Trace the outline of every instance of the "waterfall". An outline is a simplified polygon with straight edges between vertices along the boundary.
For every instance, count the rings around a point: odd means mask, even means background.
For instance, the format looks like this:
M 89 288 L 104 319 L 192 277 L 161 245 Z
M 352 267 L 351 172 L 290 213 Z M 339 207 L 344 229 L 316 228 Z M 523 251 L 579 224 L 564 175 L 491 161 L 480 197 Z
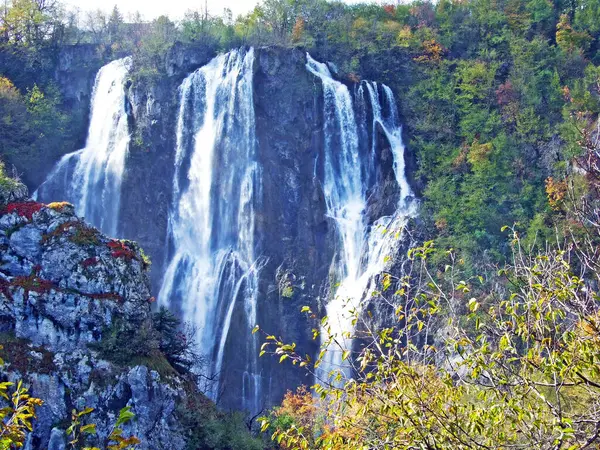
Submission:
M 74 204 L 78 215 L 82 216 L 106 233 L 115 237 L 118 233 L 118 226 L 121 192 L 121 185 L 130 139 L 127 123 L 125 81 L 131 66 L 131 58 L 127 57 L 110 63 L 100 69 L 96 77 L 92 97 L 89 129 L 85 148 L 76 152 L 65 155 L 56 165 L 46 180 L 38 189 L 34 195 L 42 201 L 64 199 Z
M 254 51 L 235 51 L 219 56 L 186 78 L 179 89 L 179 108 L 176 131 L 175 173 L 173 183 L 174 198 L 169 219 L 169 237 L 172 247 L 170 259 L 159 295 L 159 304 L 180 308 L 184 318 L 191 321 L 198 330 L 198 343 L 207 360 L 204 375 L 216 381 L 209 385 L 207 394 L 216 400 L 223 386 L 224 356 L 236 305 L 243 301 L 245 323 L 234 325 L 247 328 L 247 339 L 237 345 L 244 348 L 237 351 L 245 355 L 245 371 L 235 380 L 241 384 L 244 395 L 242 406 L 253 413 L 260 409 L 260 375 L 258 371 L 258 340 L 249 333 L 257 321 L 257 285 L 261 262 L 255 247 L 255 210 L 261 198 L 261 168 L 257 162 L 253 89 L 253 73 Z
M 322 81 L 324 98 L 324 125 L 325 145 L 323 185 L 328 215 L 336 222 L 340 251 L 336 262 L 338 275 L 340 279 L 335 295 L 326 306 L 328 321 L 321 334 L 325 335 L 327 326 L 340 344 L 330 344 L 316 374 L 318 383 L 330 381 L 339 385 L 339 380 L 332 380 L 331 375 L 339 371 L 346 380 L 351 376 L 349 363 L 342 360 L 343 350 L 352 348 L 351 336 L 354 330 L 354 312 L 360 312 L 362 302 L 375 288 L 375 277 L 385 269 L 386 258 L 397 246 L 397 234 L 401 232 L 408 218 L 415 214 L 415 206 L 411 199 L 411 190 L 405 174 L 404 149 L 401 136 L 402 131 L 393 94 L 388 86 L 382 86 L 383 101 L 377 84 L 362 82 L 357 93 L 360 101 L 365 101 L 364 89 L 366 88 L 372 109 L 372 140 L 369 158 L 361 157 L 359 141 L 360 129 L 355 116 L 352 97 L 347 87 L 333 78 L 327 66 L 316 61 L 308 55 L 307 69 Z M 394 172 L 400 192 L 397 211 L 392 217 L 381 217 L 370 227 L 366 220 L 367 192 L 375 167 L 377 126 L 382 129 L 391 147 L 394 159 Z M 366 114 L 360 114 L 361 119 L 366 119 Z

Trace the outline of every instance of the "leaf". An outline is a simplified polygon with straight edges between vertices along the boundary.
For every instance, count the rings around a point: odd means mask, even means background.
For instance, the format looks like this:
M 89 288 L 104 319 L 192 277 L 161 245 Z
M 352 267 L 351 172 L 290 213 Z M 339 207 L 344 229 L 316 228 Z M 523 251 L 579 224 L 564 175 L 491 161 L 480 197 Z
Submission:
M 130 406 L 126 406 L 120 410 L 118 419 L 115 425 L 115 429 L 122 425 L 128 422 L 135 417 L 135 413 L 131 412 L 131 408 Z
M 81 433 L 90 434 L 94 435 L 95 433 L 96 435 L 96 424 L 89 424 L 82 426 L 80 429 Z
M 477 311 L 480 305 L 479 304 L 475 298 L 471 298 L 468 303 L 468 307 L 470 311 L 474 313 L 475 312 Z
M 81 411 L 77 413 L 77 417 L 81 417 L 87 415 L 88 415 L 94 411 L 94 408 L 88 407 L 87 407 Z

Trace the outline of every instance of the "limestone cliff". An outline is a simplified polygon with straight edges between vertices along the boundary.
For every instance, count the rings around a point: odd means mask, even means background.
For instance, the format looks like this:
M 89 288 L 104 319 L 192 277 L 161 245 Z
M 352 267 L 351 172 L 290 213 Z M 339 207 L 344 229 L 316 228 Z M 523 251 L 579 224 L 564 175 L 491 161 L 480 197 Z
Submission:
M 312 340 L 311 326 L 300 313 L 301 306 L 308 305 L 320 316 L 325 315 L 325 308 L 340 277 L 336 267 L 342 251 L 335 220 L 328 214 L 323 183 L 325 170 L 325 141 L 338 142 L 340 137 L 326 125 L 325 98 L 322 81 L 307 69 L 307 53 L 301 49 L 269 47 L 255 49 L 252 73 L 252 103 L 254 116 L 257 163 L 261 168 L 261 203 L 256 208 L 254 235 L 256 253 L 265 263 L 259 272 L 256 321 L 266 330 L 296 344 L 310 354 L 316 352 L 318 343 Z M 138 241 L 154 260 L 150 275 L 152 295 L 158 296 L 172 253 L 169 230 L 169 214 L 174 201 L 173 182 L 175 172 L 176 134 L 182 81 L 195 70 L 209 63 L 215 54 L 212 48 L 176 44 L 165 56 L 165 69 L 153 75 L 137 72 L 135 64 L 126 83 L 126 107 L 131 141 L 122 181 L 119 227 L 119 236 Z M 365 182 L 365 222 L 371 227 L 379 217 L 393 214 L 397 206 L 398 184 L 394 175 L 392 147 L 381 125 L 376 125 L 372 99 L 367 98 L 367 84 L 349 80 L 341 80 L 352 97 L 359 124 L 359 152 L 362 160 L 372 159 L 373 170 Z M 256 357 L 257 352 L 238 345 L 250 336 L 244 302 L 237 299 L 231 311 L 231 327 L 224 343 L 222 386 L 228 386 L 220 400 L 224 408 L 239 409 L 243 407 L 245 362 Z M 302 372 L 278 364 L 275 359 L 263 358 L 257 363 L 262 395 L 262 408 L 279 403 L 287 389 L 310 382 Z M 181 312 L 180 298 L 167 301 L 174 312 Z M 55 197 L 41 197 L 46 201 L 62 200 Z
M 190 440 L 197 438 L 197 430 L 190 429 L 190 414 L 196 414 L 195 421 L 209 410 L 216 414 L 214 407 L 197 391 L 190 377 L 179 373 L 170 365 L 155 343 L 151 310 L 151 297 L 146 273 L 148 261 L 135 243 L 109 239 L 74 215 L 72 206 L 63 202 L 47 205 L 27 200 L 27 189 L 19 185 L 8 192 L 0 191 L 0 199 L 6 200 L 0 208 L 0 343 L 3 347 L 0 353 L 6 364 L 0 369 L 2 380 L 24 380 L 32 395 L 44 401 L 26 444 L 27 449 L 64 449 L 66 444 L 65 430 L 69 423 L 72 409 L 95 408 L 89 420 L 97 425 L 98 435 L 90 437 L 89 445 L 103 446 L 120 409 L 128 404 L 137 417 L 124 431 L 140 438 L 143 449 L 190 449 Z M 201 411 L 186 413 L 192 404 Z

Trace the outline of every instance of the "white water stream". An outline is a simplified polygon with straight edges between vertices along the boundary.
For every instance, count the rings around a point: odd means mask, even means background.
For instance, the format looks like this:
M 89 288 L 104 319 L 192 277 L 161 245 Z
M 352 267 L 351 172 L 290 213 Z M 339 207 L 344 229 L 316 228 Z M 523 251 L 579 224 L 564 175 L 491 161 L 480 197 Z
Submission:
M 363 302 L 375 288 L 375 279 L 385 268 L 387 255 L 393 252 L 408 218 L 415 214 L 415 204 L 410 198 L 412 194 L 405 173 L 404 147 L 401 136 L 402 131 L 393 94 L 387 85 L 382 86 L 385 102 L 380 97 L 379 87 L 374 83 L 362 82 L 358 93 L 364 97 L 364 86 L 367 90 L 373 114 L 371 154 L 369 158 L 360 157 L 359 129 L 354 113 L 352 97 L 347 87 L 333 78 L 326 64 L 317 62 L 308 55 L 307 69 L 322 80 L 324 93 L 325 148 L 325 166 L 324 189 L 328 215 L 335 220 L 339 238 L 338 273 L 341 279 L 333 297 L 326 306 L 328 325 L 321 330 L 322 340 L 327 338 L 327 327 L 338 342 L 328 346 L 322 362 L 317 371 L 317 381 L 325 382 L 340 372 L 345 380 L 351 376 L 349 363 L 342 360 L 343 352 L 352 349 L 353 320 L 360 312 Z M 377 126 L 381 127 L 390 145 L 394 159 L 394 170 L 400 193 L 397 211 L 392 217 L 382 217 L 369 227 L 366 219 L 368 179 L 375 158 L 376 146 L 375 138 Z M 331 136 L 339 136 L 339 141 L 333 142 Z
M 159 296 L 159 303 L 163 305 L 179 304 L 184 317 L 198 327 L 200 348 L 207 357 L 206 376 L 216 380 L 209 387 L 209 395 L 214 399 L 218 398 L 221 386 L 225 350 L 237 300 L 243 301 L 248 340 L 238 345 L 247 346 L 242 353 L 248 354 L 245 373 L 229 375 L 228 381 L 243 384 L 245 408 L 256 413 L 260 403 L 260 375 L 257 368 L 258 346 L 257 337 L 250 337 L 250 331 L 256 323 L 257 282 L 260 265 L 255 250 L 255 207 L 261 196 L 261 171 L 256 159 L 255 117 L 252 84 L 254 51 L 234 51 L 217 57 L 185 79 L 180 89 L 180 106 L 177 124 L 177 144 L 173 187 L 174 201 L 169 220 L 170 238 L 174 247 Z
M 85 148 L 76 152 L 65 155 L 57 164 L 46 180 L 38 189 L 34 195 L 44 201 L 63 199 L 73 203 L 78 214 L 107 234 L 117 237 L 121 194 L 122 179 L 130 140 L 125 105 L 125 81 L 131 66 L 131 58 L 127 57 L 112 62 L 101 68 L 96 77 L 92 98 L 89 129 Z

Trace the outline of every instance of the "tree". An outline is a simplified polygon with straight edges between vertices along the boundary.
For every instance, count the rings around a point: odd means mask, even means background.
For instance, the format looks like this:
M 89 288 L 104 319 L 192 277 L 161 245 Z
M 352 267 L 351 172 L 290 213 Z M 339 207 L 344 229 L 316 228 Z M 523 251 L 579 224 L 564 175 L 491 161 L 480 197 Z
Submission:
M 596 294 L 585 281 L 587 274 L 576 274 L 576 252 L 563 246 L 530 256 L 522 246 L 517 233 L 513 232 L 514 258 L 512 264 L 503 269 L 504 286 L 481 301 L 470 295 L 475 283 L 459 281 L 461 275 L 452 263 L 447 268 L 447 277 L 441 280 L 429 272 L 426 261 L 436 251 L 430 242 L 410 252 L 414 267 L 400 282 L 396 295 L 401 301 L 394 303 L 396 325 L 376 331 L 371 328 L 366 314 L 354 313 L 358 331 L 354 337 L 361 345 L 360 352 L 343 346 L 345 339 L 332 335 L 326 321 L 321 329 L 324 352 L 332 342 L 339 348 L 352 371 L 350 378 L 334 367 L 329 378 L 317 380 L 314 391 L 325 402 L 315 415 L 324 417 L 321 421 L 309 420 L 290 411 L 288 423 L 277 422 L 278 414 L 262 420 L 263 430 L 275 426 L 273 437 L 287 449 L 325 448 L 342 449 L 396 448 L 461 449 L 504 448 L 575 449 L 591 448 L 600 442 L 600 372 L 597 362 L 600 357 L 600 307 Z M 295 348 L 270 335 L 266 344 L 279 358 L 313 370 L 321 363 L 324 353 L 314 362 L 298 353 Z M 383 285 L 379 301 L 386 302 Z M 303 399 L 310 407 L 313 399 Z
M 86 17 L 85 26 L 89 31 L 91 35 L 92 42 L 97 44 L 104 43 L 107 38 L 108 32 L 108 20 L 106 16 L 100 9 L 92 11 L 87 12 Z
M 182 373 L 188 373 L 194 367 L 198 367 L 202 362 L 197 348 L 195 344 L 196 340 L 196 332 L 194 328 L 189 325 L 182 325 L 180 320 L 172 313 L 167 309 L 162 307 L 154 314 L 153 319 L 154 328 L 159 335 L 159 349 L 164 354 L 171 365 Z
M 58 32 L 62 30 L 62 21 L 61 12 L 59 4 L 56 0 L 12 0 L 9 6 L 5 5 L 0 30 L 0 35 L 2 35 L 5 42 L 28 47 L 37 48 L 49 41 L 58 38 Z
M 118 8 L 117 5 L 115 5 L 110 16 L 108 20 L 107 27 L 109 43 L 113 44 L 118 43 L 122 38 L 123 26 L 124 24 L 123 17 Z

